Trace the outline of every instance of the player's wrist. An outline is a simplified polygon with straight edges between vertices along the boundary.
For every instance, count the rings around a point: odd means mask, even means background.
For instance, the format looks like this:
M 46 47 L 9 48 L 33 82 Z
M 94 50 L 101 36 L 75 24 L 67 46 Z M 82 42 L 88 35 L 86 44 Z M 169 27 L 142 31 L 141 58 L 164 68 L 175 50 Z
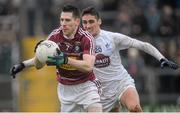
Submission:
M 160 60 L 160 64 L 161 63 L 165 61 L 167 61 L 167 59 L 165 58 L 161 58 Z
M 25 67 L 26 67 L 24 63 L 22 61 L 20 64 L 23 70 Z

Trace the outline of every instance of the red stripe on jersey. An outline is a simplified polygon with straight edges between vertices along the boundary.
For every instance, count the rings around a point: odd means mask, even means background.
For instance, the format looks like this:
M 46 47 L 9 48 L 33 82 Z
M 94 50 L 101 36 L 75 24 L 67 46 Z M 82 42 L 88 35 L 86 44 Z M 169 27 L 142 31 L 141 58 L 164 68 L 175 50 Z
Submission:
M 90 45 L 91 43 L 90 48 L 90 53 L 93 54 L 95 53 L 93 52 L 94 50 L 93 51 L 94 45 L 94 41 L 93 40 L 94 38 L 93 37 L 89 32 L 85 31 L 81 28 L 80 28 L 78 33 L 81 34 L 85 35 L 90 41 Z

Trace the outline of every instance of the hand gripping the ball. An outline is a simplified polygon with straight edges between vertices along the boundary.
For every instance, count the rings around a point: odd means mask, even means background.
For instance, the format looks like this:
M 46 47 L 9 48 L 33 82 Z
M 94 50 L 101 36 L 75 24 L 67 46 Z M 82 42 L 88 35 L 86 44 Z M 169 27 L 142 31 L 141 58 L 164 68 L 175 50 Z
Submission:
M 178 65 L 175 63 L 164 58 L 163 58 L 160 60 L 161 64 L 161 68 L 168 67 L 174 69 L 174 70 L 178 68 Z
M 58 49 L 57 50 L 57 54 L 54 56 L 48 56 L 48 60 L 46 62 L 47 65 L 50 66 L 56 66 L 58 68 L 63 64 L 67 64 L 68 60 L 68 59 L 67 55 L 62 52 Z
M 16 74 L 24 69 L 25 67 L 24 63 L 20 63 L 15 65 L 10 69 L 10 75 L 14 78 L 15 78 Z
M 48 56 L 53 56 L 57 54 L 57 53 L 56 49 L 59 48 L 58 44 L 53 41 L 49 40 L 44 40 L 46 41 L 41 42 L 38 44 L 36 45 L 38 45 L 36 49 L 35 50 L 35 55 L 40 62 L 44 64 L 45 64 L 48 58 Z

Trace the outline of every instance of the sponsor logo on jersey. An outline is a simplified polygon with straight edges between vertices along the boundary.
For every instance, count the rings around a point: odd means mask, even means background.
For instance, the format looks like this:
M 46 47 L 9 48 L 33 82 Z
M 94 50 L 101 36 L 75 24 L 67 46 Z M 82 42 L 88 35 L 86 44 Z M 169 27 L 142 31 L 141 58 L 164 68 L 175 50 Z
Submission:
M 106 56 L 102 54 L 98 54 L 96 55 L 95 66 L 96 68 L 100 68 L 109 66 L 110 62 L 110 60 L 109 56 Z

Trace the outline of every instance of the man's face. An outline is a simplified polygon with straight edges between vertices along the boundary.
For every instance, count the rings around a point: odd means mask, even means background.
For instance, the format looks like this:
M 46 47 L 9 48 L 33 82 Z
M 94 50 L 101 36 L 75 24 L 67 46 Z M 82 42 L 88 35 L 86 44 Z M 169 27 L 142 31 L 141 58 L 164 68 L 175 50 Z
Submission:
M 79 18 L 75 18 L 73 17 L 73 13 L 69 12 L 62 12 L 60 18 L 60 24 L 62 27 L 63 34 L 67 36 L 71 36 L 75 31 L 75 30 L 77 27 L 77 25 L 78 27 L 80 23 L 80 19 Z
M 82 23 L 84 28 L 94 36 L 96 36 L 99 32 L 100 31 L 101 19 L 97 19 L 96 16 L 95 16 L 88 14 L 84 14 L 86 15 L 82 16 Z

